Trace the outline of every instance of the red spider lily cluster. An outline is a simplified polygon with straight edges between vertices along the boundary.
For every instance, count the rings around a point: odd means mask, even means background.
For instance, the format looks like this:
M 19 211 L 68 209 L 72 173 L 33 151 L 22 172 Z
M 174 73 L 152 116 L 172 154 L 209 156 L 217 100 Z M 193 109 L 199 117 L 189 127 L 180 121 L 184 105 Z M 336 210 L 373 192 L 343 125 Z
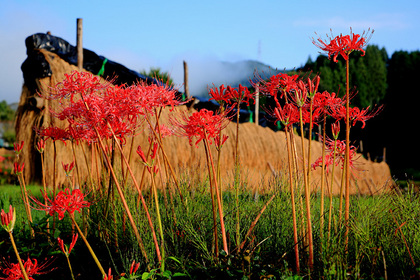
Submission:
M 63 219 L 66 212 L 68 212 L 71 216 L 76 211 L 80 212 L 82 208 L 89 207 L 90 203 L 87 201 L 85 201 L 85 196 L 79 189 L 75 189 L 71 192 L 67 187 L 65 190 L 58 193 L 54 199 L 50 199 L 47 194 L 43 192 L 43 196 L 46 202 L 45 204 L 41 202 L 35 198 L 30 198 L 37 204 L 38 208 L 34 208 L 38 210 L 44 211 L 52 217 L 56 212 L 59 216 L 59 220 Z
M 288 75 L 283 73 L 272 76 L 268 81 L 260 81 L 260 93 L 275 97 L 275 108 L 267 108 L 267 112 L 286 126 L 289 126 L 299 122 L 299 108 L 302 108 L 302 119 L 304 123 L 309 123 L 312 119 L 312 123 L 316 124 L 324 116 L 330 116 L 337 120 L 341 120 L 345 119 L 346 108 L 345 105 L 345 99 L 337 97 L 336 93 L 330 93 L 326 91 L 322 92 L 317 91 L 320 79 L 318 75 L 313 79 L 308 78 L 304 79 L 296 75 L 293 75 L 287 78 Z M 366 121 L 380 113 L 383 107 L 381 106 L 371 111 L 369 107 L 365 109 L 360 109 L 357 107 L 350 108 L 350 119 L 353 126 L 360 120 L 363 129 Z M 281 102 L 282 98 L 285 102 Z
M 23 265 L 27 274 L 29 280 L 36 280 L 32 276 L 46 274 L 56 269 L 57 268 L 48 269 L 52 262 L 52 259 L 46 261 L 42 263 L 38 263 L 38 260 L 34 258 L 32 259 L 28 257 L 26 261 L 23 261 Z M 6 277 L 0 277 L 0 279 L 15 280 L 24 279 L 22 272 L 18 263 L 12 263 L 4 261 L 5 267 L 1 269 L 2 274 L 6 275 Z
M 333 165 L 338 166 L 341 164 L 341 169 L 345 168 L 344 167 L 345 159 L 345 149 L 346 145 L 345 141 L 326 139 L 326 151 L 328 152 L 325 156 L 324 162 L 327 173 L 329 171 L 329 167 Z M 354 169 L 355 167 L 355 158 L 357 154 L 356 150 L 357 150 L 355 146 L 350 146 L 350 167 Z M 312 169 L 316 169 L 318 167 L 322 167 L 322 155 L 312 165 Z
M 198 143 L 204 139 L 212 142 L 213 139 L 217 138 L 222 130 L 227 126 L 229 122 L 229 118 L 227 116 L 227 112 L 221 113 L 215 113 L 212 111 L 205 109 L 201 109 L 200 111 L 194 112 L 190 117 L 185 114 L 181 115 L 181 120 L 173 119 L 171 120 L 176 128 L 176 132 L 175 133 L 179 136 L 184 136 L 188 137 L 191 146 L 193 138 L 197 139 L 195 143 L 196 147 Z
M 224 103 L 234 106 L 239 103 L 243 102 L 249 105 L 249 101 L 254 99 L 254 94 L 250 92 L 247 88 L 239 84 L 238 88 L 236 88 L 229 86 L 226 87 L 222 84 L 219 88 L 215 87 L 209 89 L 210 100 L 214 100 L 219 103 L 223 104 Z
M 51 113 L 60 120 L 66 120 L 68 123 L 68 127 L 64 129 L 56 127 L 49 127 L 38 130 L 38 135 L 45 140 L 49 139 L 65 141 L 70 140 L 78 141 L 83 140 L 90 142 L 95 141 L 100 137 L 105 139 L 113 137 L 113 133 L 123 142 L 127 135 L 132 135 L 142 121 L 139 117 L 146 114 L 153 114 L 156 108 L 169 106 L 173 107 L 182 103 L 177 98 L 175 89 L 163 84 L 148 84 L 141 82 L 130 86 L 124 85 L 113 85 L 112 87 L 110 82 L 102 81 L 96 76 L 89 73 L 75 71 L 70 74 L 66 74 L 65 80 L 52 89 L 49 95 L 44 98 L 57 99 L 64 105 L 61 111 Z
M 302 121 L 303 124 L 317 124 L 326 117 L 331 117 L 336 120 L 336 123 L 341 120 L 345 120 L 346 112 L 345 97 L 341 98 L 337 97 L 336 93 L 322 92 L 317 91 L 320 80 L 320 78 L 317 74 L 313 79 L 301 77 L 298 75 L 291 75 L 280 73 L 273 76 L 266 80 L 259 80 L 260 93 L 274 97 L 275 104 L 275 108 L 266 108 L 267 113 L 274 117 L 275 121 L 281 122 L 284 126 L 289 127 Z M 350 108 L 350 125 L 355 126 L 357 122 L 361 122 L 364 129 L 365 122 L 380 113 L 383 107 L 380 106 L 373 110 L 369 108 L 363 109 L 356 107 Z M 344 150 L 334 152 L 340 155 L 336 160 L 343 160 Z M 332 164 L 333 154 L 326 155 L 328 165 Z M 352 161 L 356 151 L 355 147 L 351 147 L 350 158 Z M 320 166 L 322 159 L 318 159 L 313 165 L 313 167 Z M 338 134 L 337 128 L 336 124 L 334 133 Z M 354 167 L 353 161 L 349 164 Z

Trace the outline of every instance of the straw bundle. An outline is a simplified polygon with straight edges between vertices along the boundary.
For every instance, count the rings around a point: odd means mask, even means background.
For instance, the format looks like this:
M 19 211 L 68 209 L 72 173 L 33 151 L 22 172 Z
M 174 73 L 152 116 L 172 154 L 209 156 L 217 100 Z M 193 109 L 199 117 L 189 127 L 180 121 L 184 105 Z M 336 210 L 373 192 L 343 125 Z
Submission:
M 251 123 L 242 123 L 239 129 L 239 152 L 242 178 L 249 186 L 261 192 L 268 189 L 275 175 L 287 172 L 287 152 L 284 132 L 275 132 L 268 128 L 261 127 Z M 43 100 L 37 99 L 37 92 L 30 92 L 24 84 L 17 114 L 16 129 L 17 141 L 25 140 L 25 144 L 21 160 L 25 162 L 25 169 L 24 174 L 27 181 L 34 181 L 41 182 L 42 175 L 40 155 L 36 149 L 37 137 L 34 128 L 53 126 L 65 128 L 67 124 L 52 117 L 50 110 L 58 110 L 58 101 Z M 101 153 L 86 144 L 80 145 L 65 144 L 60 141 L 56 141 L 55 146 L 51 141 L 47 141 L 45 152 L 46 185 L 51 187 L 55 181 L 56 187 L 67 183 L 67 178 L 61 164 L 66 164 L 75 160 L 78 166 L 73 172 L 73 179 L 76 183 L 89 181 L 88 167 L 95 182 L 102 172 Z M 191 178 L 203 179 L 207 174 L 206 159 L 202 143 L 190 146 L 187 139 L 173 136 L 164 139 L 163 145 L 170 162 L 178 178 L 181 173 L 188 173 Z M 351 193 L 373 194 L 389 189 L 390 185 L 388 181 L 391 177 L 389 168 L 386 163 L 374 163 L 361 157 L 358 161 L 363 171 L 355 171 L 351 189 Z M 64 79 L 64 74 L 77 70 L 76 66 L 70 65 L 57 55 L 44 50 L 39 50 L 45 57 L 52 71 L 52 76 L 40 79 L 36 79 L 37 91 L 43 93 Z M 233 182 L 236 124 L 231 122 L 223 132 L 230 137 L 222 149 L 220 165 L 222 170 L 223 186 L 226 187 Z M 139 131 L 133 140 L 133 152 L 130 163 L 139 182 L 142 175 L 144 166 L 138 161 L 139 158 L 135 152 L 139 144 L 145 152 L 148 148 L 149 129 L 143 127 L 143 131 Z M 163 111 L 160 123 L 168 124 L 169 116 L 177 115 L 177 111 L 188 110 L 182 106 L 170 113 L 168 108 Z M 312 162 L 321 155 L 321 144 L 312 140 L 312 152 L 311 156 Z M 311 174 L 312 190 L 319 189 L 320 171 L 316 170 Z M 341 175 L 338 169 L 333 188 L 333 193 L 338 195 Z M 166 182 L 168 173 L 163 165 L 163 158 L 160 157 L 162 179 Z M 115 170 L 125 170 L 117 155 L 114 162 Z M 127 139 L 124 149 L 127 156 L 131 150 L 131 139 Z M 297 154 L 300 154 L 300 140 L 297 135 L 295 140 Z M 216 159 L 216 150 L 212 154 Z

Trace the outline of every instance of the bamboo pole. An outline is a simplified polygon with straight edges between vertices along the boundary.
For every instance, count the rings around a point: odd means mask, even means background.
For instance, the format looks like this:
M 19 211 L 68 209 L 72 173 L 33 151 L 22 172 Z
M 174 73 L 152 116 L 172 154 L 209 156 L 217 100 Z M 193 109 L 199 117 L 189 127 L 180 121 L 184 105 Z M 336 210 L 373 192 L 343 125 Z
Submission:
M 188 76 L 188 66 L 186 61 L 183 61 L 184 71 L 184 82 L 185 98 L 188 99 L 189 99 L 190 95 L 189 93 Z
M 255 89 L 255 124 L 259 125 L 259 83 L 257 83 Z
M 77 18 L 77 40 L 76 44 L 77 48 L 77 68 L 78 66 L 79 70 L 82 70 L 83 66 L 83 41 L 82 43 L 83 35 L 83 19 L 81 18 Z

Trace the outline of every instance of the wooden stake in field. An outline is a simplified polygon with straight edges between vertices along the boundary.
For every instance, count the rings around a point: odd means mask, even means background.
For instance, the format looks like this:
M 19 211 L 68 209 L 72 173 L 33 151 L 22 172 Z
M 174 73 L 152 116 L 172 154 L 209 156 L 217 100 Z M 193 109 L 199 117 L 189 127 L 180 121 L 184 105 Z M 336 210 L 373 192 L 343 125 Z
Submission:
M 83 20 L 82 18 L 78 18 L 77 21 L 77 38 L 76 42 L 77 54 L 77 67 L 80 69 L 78 70 L 82 70 L 83 66 L 83 39 Z
M 188 66 L 186 61 L 183 61 L 184 71 L 184 85 L 185 95 L 185 99 L 188 100 L 190 96 L 189 92 L 188 77 Z

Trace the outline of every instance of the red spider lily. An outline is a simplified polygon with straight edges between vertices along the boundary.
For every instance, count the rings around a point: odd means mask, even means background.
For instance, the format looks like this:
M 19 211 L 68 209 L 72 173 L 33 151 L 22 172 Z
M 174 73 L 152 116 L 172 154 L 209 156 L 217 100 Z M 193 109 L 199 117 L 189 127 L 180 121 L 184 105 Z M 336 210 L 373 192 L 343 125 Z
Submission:
M 377 115 L 382 111 L 383 107 L 383 105 L 381 105 L 373 110 L 369 110 L 370 106 L 365 109 L 360 110 L 358 107 L 349 108 L 349 119 L 350 123 L 354 126 L 358 121 L 362 122 L 362 128 L 364 128 L 366 123 L 365 122 L 373 117 Z M 333 109 L 331 114 L 336 120 L 340 120 L 345 119 L 346 115 L 346 110 L 345 106 L 338 106 Z
M 143 163 L 147 164 L 147 160 L 142 149 L 141 150 L 141 146 L 138 146 L 137 150 L 136 151 L 137 153 L 140 157 Z
M 350 53 L 354 51 L 361 51 L 363 57 L 365 53 L 363 49 L 367 44 L 371 37 L 374 31 L 370 32 L 370 29 L 362 34 L 354 34 L 350 28 L 350 35 L 340 35 L 335 37 L 327 35 L 327 40 L 324 42 L 320 37 L 316 40 L 312 39 L 313 44 L 328 54 L 329 60 L 333 55 L 333 61 L 337 63 L 337 56 L 340 55 L 347 61 Z
M 98 91 L 104 90 L 109 87 L 111 83 L 103 80 L 99 77 L 95 76 L 91 73 L 87 72 L 72 71 L 70 74 L 65 74 L 64 80 L 51 90 L 50 94 L 45 98 L 52 99 L 61 99 L 70 98 L 71 102 L 75 101 L 74 100 L 74 96 L 81 93 L 85 95 L 89 95 Z
M 53 259 L 47 260 L 43 264 L 38 264 L 38 262 L 35 258 L 31 260 L 28 256 L 28 258 L 23 264 L 29 280 L 34 280 L 33 276 L 38 275 L 43 275 L 49 273 L 57 268 L 48 269 L 47 271 L 48 266 L 52 265 Z M 15 280 L 24 279 L 22 272 L 18 263 L 16 264 L 4 261 L 5 267 L 0 269 L 3 274 L 7 276 L 6 278 L 0 276 L 0 279 Z
M 230 92 L 231 91 L 226 90 L 226 88 L 223 84 L 218 88 L 216 87 L 209 89 L 209 95 L 212 97 L 208 100 L 214 100 L 219 103 L 229 103 L 230 99 L 231 99 Z
M 42 139 L 40 139 L 37 143 L 36 147 L 39 153 L 43 153 L 45 148 L 45 141 Z
M 161 124 L 158 129 L 159 132 L 160 130 L 160 135 L 162 138 L 166 138 L 174 134 L 174 133 L 173 129 L 168 127 L 167 125 Z M 155 134 L 153 132 L 154 128 L 152 128 L 149 126 L 148 125 L 149 129 L 149 133 L 150 135 L 148 141 L 149 139 L 149 144 L 155 138 Z
M 286 103 L 284 106 L 280 106 L 280 104 L 277 105 L 272 115 L 279 121 L 284 125 L 287 126 L 293 125 L 295 123 L 299 122 L 299 112 L 298 108 L 294 105 L 290 103 Z
M 325 155 L 324 160 L 325 169 L 328 175 L 329 170 L 329 166 L 333 165 L 334 163 L 334 159 L 333 154 L 332 152 Z M 317 167 L 322 167 L 322 157 L 319 157 L 311 166 L 314 171 Z
M 277 95 L 278 91 L 281 91 L 281 98 L 285 92 L 289 92 L 297 88 L 297 81 L 300 75 L 291 75 L 284 73 L 280 73 L 270 77 L 267 81 L 261 79 L 258 81 L 259 85 L 260 92 L 263 94 L 270 95 L 274 97 L 277 101 Z
M 19 166 L 18 162 L 14 162 L 14 172 L 16 175 L 20 175 L 23 171 L 24 167 L 24 161 L 21 166 L 20 164 Z
M 105 274 L 103 280 L 112 280 L 113 278 L 112 274 L 111 273 L 111 268 L 109 268 L 108 273 L 106 276 Z
M 62 252 L 67 256 L 69 256 L 72 250 L 75 245 L 78 238 L 78 234 L 73 234 L 72 238 L 72 242 L 71 242 L 69 247 L 66 246 L 61 238 L 58 237 L 57 240 L 59 244 L 59 246 Z
M 212 111 L 205 109 L 201 109 L 200 111 L 194 112 L 191 116 L 187 116 L 185 113 L 181 116 L 181 120 L 171 119 L 171 121 L 176 128 L 178 136 L 185 136 L 189 138 L 190 145 L 192 145 L 192 139 L 197 138 L 195 145 L 197 146 L 200 141 L 204 139 L 208 140 L 211 142 L 214 138 L 218 137 L 222 129 L 228 125 L 229 120 L 226 116 L 227 111 L 221 114 L 216 114 Z
M 13 231 L 16 220 L 16 212 L 15 208 L 11 207 L 13 206 L 11 204 L 9 207 L 9 211 L 7 214 L 2 208 L 1 213 L 1 224 L 4 229 L 8 232 L 12 232 Z
M 156 158 L 157 154 L 158 147 L 158 143 L 154 143 L 151 155 L 150 156 L 152 160 L 151 163 L 148 162 L 146 156 L 145 156 L 143 151 L 139 145 L 136 151 L 138 155 L 139 155 L 141 159 L 143 164 L 147 167 L 147 169 L 151 174 L 152 170 L 152 166 L 153 167 L 153 171 L 156 175 L 157 174 L 159 169 L 158 168 L 155 164 L 154 166 L 154 159 Z
M 140 263 L 136 263 L 134 259 L 133 261 L 130 268 L 130 275 L 132 275 L 136 273 L 140 265 Z
M 155 159 L 157 154 L 158 148 L 158 143 L 155 142 L 153 146 L 151 157 L 153 159 Z
M 19 143 L 14 143 L 14 150 L 17 155 L 19 155 L 22 150 L 24 143 L 24 141 L 21 141 L 19 145 Z
M 319 92 L 314 96 L 313 101 L 313 105 L 315 109 L 316 110 L 320 110 L 323 115 L 328 114 L 333 110 L 338 107 L 342 107 L 346 101 L 338 97 L 336 97 L 336 93 L 330 93 L 326 91 L 325 91 L 321 93 Z
M 335 122 L 331 125 L 333 138 L 336 140 L 337 140 L 340 132 L 340 123 L 341 122 L 337 121 Z
M 308 89 L 306 84 L 301 80 L 299 80 L 297 84 L 297 88 L 294 91 L 290 92 L 289 93 L 291 100 L 296 106 L 301 107 L 302 107 L 306 104 L 308 95 Z
M 341 161 L 341 168 L 345 167 L 344 166 L 345 158 L 345 151 L 346 145 L 345 141 L 336 140 L 332 140 L 327 138 L 325 145 L 326 145 L 326 149 L 329 153 L 325 155 L 325 165 L 328 172 L 328 167 L 334 164 L 337 166 Z M 355 156 L 357 155 L 355 146 L 350 146 L 350 167 L 353 169 L 357 169 L 355 166 L 355 160 L 356 162 Z M 312 164 L 312 168 L 315 169 L 322 166 L 322 155 Z M 335 154 L 335 162 L 333 162 L 334 156 Z M 335 149 L 333 148 L 335 144 Z
M 55 99 L 59 99 L 65 105 L 58 112 L 52 112 L 52 115 L 61 120 L 67 120 L 70 126 L 64 130 L 69 135 L 64 135 L 65 139 L 95 141 L 98 137 L 105 138 L 112 138 L 114 133 L 118 139 L 124 144 L 126 135 L 132 135 L 141 122 L 138 116 L 146 114 L 153 114 L 155 109 L 159 107 L 169 106 L 173 107 L 183 103 L 177 100 L 176 90 L 162 83 L 149 85 L 144 82 L 140 82 L 134 85 L 130 86 L 125 85 L 115 86 L 108 82 L 104 82 L 97 77 L 86 73 L 73 72 L 71 75 L 66 75 L 66 79 L 61 83 L 58 84 L 52 92 L 50 98 Z M 63 139 L 63 135 L 58 135 L 62 137 L 56 137 L 53 139 Z M 82 98 L 74 98 L 78 93 Z M 70 102 L 63 100 L 70 97 Z
M 311 80 L 309 77 L 307 78 L 308 90 L 310 96 L 313 97 L 318 90 L 320 80 L 320 76 L 318 75 L 317 75 Z
M 223 145 L 227 140 L 229 137 L 226 135 L 222 135 L 221 138 L 219 137 L 214 138 L 215 144 L 218 150 L 220 150 Z
M 68 164 L 66 164 L 62 163 L 63 168 L 66 174 L 66 176 L 69 176 L 70 172 L 74 169 L 75 165 L 75 162 L 74 161 Z
M 84 200 L 86 196 L 78 189 L 74 189 L 70 194 L 70 191 L 67 187 L 64 191 L 60 191 L 52 201 L 47 194 L 41 191 L 46 202 L 45 204 L 33 197 L 30 198 L 37 204 L 39 208 L 34 208 L 38 210 L 44 211 L 52 217 L 56 212 L 59 216 L 59 220 L 63 219 L 66 212 L 68 212 L 71 216 L 76 211 L 80 212 L 82 208 L 91 206 L 89 202 Z
M 47 128 L 43 128 L 36 130 L 37 134 L 45 140 L 52 139 L 54 142 L 58 140 L 62 141 L 66 146 L 66 141 L 70 139 L 70 137 L 68 131 L 64 129 L 56 127 L 45 127 Z
M 249 107 L 249 101 L 254 98 L 254 94 L 250 93 L 247 87 L 245 87 L 240 84 L 239 84 L 238 88 L 233 88 L 229 86 L 227 86 L 226 90 L 227 94 L 230 98 L 229 104 L 230 103 L 234 103 L 235 104 L 243 102 L 247 104 Z
M 0 162 L 4 161 L 6 158 L 2 156 L 0 156 Z

